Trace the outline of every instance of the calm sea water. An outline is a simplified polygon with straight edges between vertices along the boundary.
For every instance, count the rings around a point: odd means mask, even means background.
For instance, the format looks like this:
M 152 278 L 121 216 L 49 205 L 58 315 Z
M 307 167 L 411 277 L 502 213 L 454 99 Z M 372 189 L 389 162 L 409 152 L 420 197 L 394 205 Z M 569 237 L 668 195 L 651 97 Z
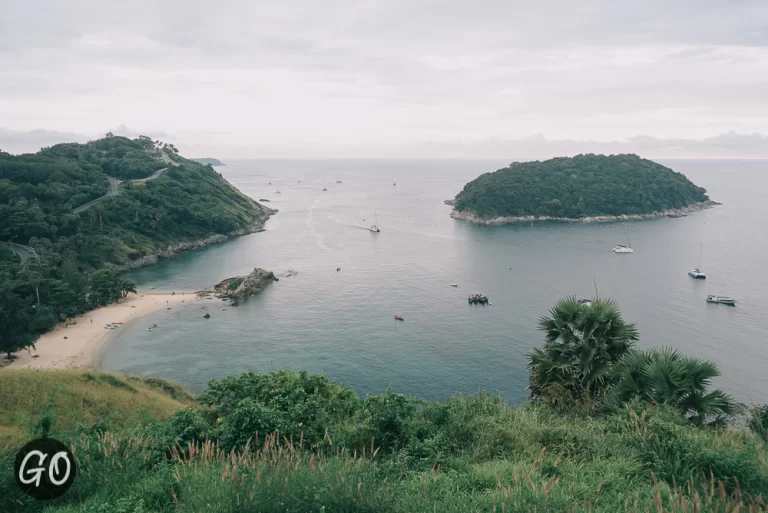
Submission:
M 251 198 L 268 198 L 280 212 L 267 223 L 267 232 L 246 236 L 131 273 L 142 289 L 189 291 L 209 287 L 225 277 L 247 273 L 257 266 L 277 272 L 298 271 L 236 309 L 216 301 L 159 312 L 126 327 L 106 346 L 100 358 L 106 369 L 173 378 L 199 392 L 208 380 L 249 370 L 306 369 L 350 385 L 360 393 L 381 393 L 389 384 L 396 391 L 438 400 L 457 392 L 502 391 L 512 404 L 526 398 L 525 353 L 543 340 L 536 323 L 561 296 L 594 295 L 593 275 L 600 295 L 616 298 L 626 318 L 639 326 L 642 347 L 666 345 L 718 363 L 724 375 L 717 384 L 744 402 L 768 403 L 768 272 L 762 267 L 768 255 L 768 161 L 664 161 L 706 189 L 722 206 L 683 218 L 620 223 L 579 225 L 553 223 L 480 227 L 449 219 L 450 207 L 441 203 L 479 174 L 504 166 L 501 161 L 366 161 L 251 161 L 231 162 L 217 170 Z M 731 295 L 739 301 L 735 308 L 704 303 L 709 293 Z M 473 291 L 489 294 L 493 307 L 469 306 L 465 297 Z M 625 240 L 626 230 L 636 253 L 618 256 L 609 250 Z M 687 276 L 687 269 L 701 264 L 709 279 L 697 282 Z M 367 231 L 376 215 L 382 233 Z M 144 327 L 157 322 L 159 329 L 147 332 Z M 405 316 L 405 322 L 394 321 L 394 314 Z

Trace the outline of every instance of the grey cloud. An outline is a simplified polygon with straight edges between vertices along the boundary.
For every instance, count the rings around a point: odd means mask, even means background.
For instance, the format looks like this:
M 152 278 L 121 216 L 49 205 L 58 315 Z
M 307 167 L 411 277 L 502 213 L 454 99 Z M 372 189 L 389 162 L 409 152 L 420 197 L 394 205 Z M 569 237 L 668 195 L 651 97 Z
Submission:
M 5 128 L 0 128 L 0 150 L 13 154 L 32 153 L 39 151 L 42 147 L 49 147 L 61 143 L 84 142 L 101 137 L 108 132 L 118 135 L 134 138 L 143 135 L 166 142 L 171 142 L 176 140 L 172 135 L 159 131 L 137 131 L 124 125 L 120 125 L 97 134 L 84 134 L 42 129 L 34 129 L 26 131 L 13 130 Z
M 756 133 L 748 134 L 730 132 L 708 138 L 700 139 L 665 139 L 640 135 L 624 141 L 552 140 L 547 139 L 542 133 L 528 138 L 503 140 L 496 137 L 470 143 L 432 141 L 403 148 L 403 154 L 412 157 L 491 158 L 522 159 L 540 159 L 588 153 L 616 154 L 621 153 L 635 153 L 648 158 L 750 158 L 761 159 L 768 158 L 768 136 Z
M 0 128 L 0 150 L 15 154 L 20 153 L 32 153 L 37 151 L 43 147 L 51 146 L 55 144 L 67 142 L 76 142 L 85 140 L 86 136 L 75 133 L 41 129 L 35 129 L 27 131 L 17 131 L 4 128 Z
M 122 8 L 99 0 L 30 0 L 11 3 L 0 18 L 0 110 L 10 128 L 40 126 L 91 133 L 97 128 L 126 124 L 169 133 L 231 131 L 236 145 L 258 136 L 268 147 L 289 145 L 295 140 L 309 141 L 334 138 L 341 143 L 363 144 L 361 131 L 384 145 L 388 140 L 466 140 L 476 137 L 508 137 L 542 130 L 562 138 L 579 136 L 605 140 L 642 132 L 663 136 L 697 136 L 731 130 L 768 132 L 768 105 L 763 98 L 768 76 L 768 3 L 763 0 L 579 0 L 504 1 L 500 0 L 357 0 L 256 2 L 225 0 L 196 2 L 137 0 Z M 287 127 L 297 127 L 294 139 Z M 195 119 L 184 114 L 202 112 Z
M 124 125 L 120 125 L 107 131 L 117 135 L 132 138 L 136 138 L 141 135 L 149 137 L 153 139 L 158 139 L 167 142 L 175 141 L 175 137 L 163 131 L 138 131 Z

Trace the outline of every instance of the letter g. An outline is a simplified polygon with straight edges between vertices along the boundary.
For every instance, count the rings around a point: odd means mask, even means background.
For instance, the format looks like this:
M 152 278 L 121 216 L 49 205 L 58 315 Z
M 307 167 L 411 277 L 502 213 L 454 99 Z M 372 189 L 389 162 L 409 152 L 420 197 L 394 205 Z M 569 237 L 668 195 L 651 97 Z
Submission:
M 40 451 L 36 450 L 33 450 L 24 457 L 19 470 L 19 479 L 24 484 L 28 484 L 35 483 L 35 487 L 39 487 L 41 476 L 45 469 L 43 466 L 47 456 Z M 28 480 L 24 477 L 26 465 L 30 457 L 37 455 L 39 460 L 39 468 L 32 469 L 26 472 L 27 473 L 35 476 Z

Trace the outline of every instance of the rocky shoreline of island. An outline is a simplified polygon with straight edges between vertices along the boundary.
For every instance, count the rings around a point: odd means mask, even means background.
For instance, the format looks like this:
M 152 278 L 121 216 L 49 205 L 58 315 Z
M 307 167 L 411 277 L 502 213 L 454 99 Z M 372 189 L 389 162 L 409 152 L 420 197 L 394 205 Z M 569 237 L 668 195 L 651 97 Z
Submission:
M 643 214 L 638 214 L 611 216 L 596 216 L 581 218 L 570 218 L 543 216 L 519 216 L 488 218 L 481 218 L 470 212 L 461 212 L 454 209 L 449 217 L 473 224 L 486 225 L 498 225 L 525 222 L 544 222 L 595 223 L 640 220 L 651 219 L 684 217 L 696 212 L 714 207 L 720 203 L 709 200 L 708 201 L 693 203 L 685 207 Z M 444 203 L 455 207 L 455 200 L 446 200 Z
M 123 272 L 157 264 L 161 260 L 173 259 L 183 253 L 215 244 L 223 242 L 232 238 L 259 232 L 263 232 L 266 221 L 279 210 L 269 208 L 263 205 L 259 205 L 264 215 L 260 216 L 252 223 L 248 226 L 225 234 L 215 234 L 199 240 L 178 242 L 170 245 L 164 248 L 121 265 L 113 268 L 118 272 Z

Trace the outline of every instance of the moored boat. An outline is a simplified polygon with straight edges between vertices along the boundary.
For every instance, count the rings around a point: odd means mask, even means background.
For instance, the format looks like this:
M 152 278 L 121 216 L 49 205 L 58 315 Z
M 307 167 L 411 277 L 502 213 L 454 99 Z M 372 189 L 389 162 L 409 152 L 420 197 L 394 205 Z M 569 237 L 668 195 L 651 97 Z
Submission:
M 404 318 L 403 317 L 399 315 L 395 315 L 394 318 L 397 320 L 404 321 Z
M 703 240 L 700 246 L 700 250 L 699 267 L 697 267 L 688 271 L 689 276 L 695 279 L 706 279 L 706 275 L 700 269 L 702 264 L 703 256 L 702 258 L 703 252 Z
M 735 301 L 733 298 L 726 296 L 708 295 L 706 299 L 707 302 L 710 303 L 723 304 L 731 306 L 735 306 Z
M 453 287 L 458 287 L 458 285 L 454 283 L 451 283 L 450 286 Z
M 376 232 L 376 233 L 380 232 L 380 228 L 378 226 L 377 216 L 375 216 L 376 222 L 370 226 L 369 230 L 372 232 Z
M 626 233 L 627 243 L 628 243 L 626 246 L 622 245 L 617 245 L 611 250 L 615 253 L 633 253 L 634 251 L 631 246 L 631 243 L 629 239 L 628 232 Z M 625 232 L 626 230 L 626 225 L 625 227 Z

